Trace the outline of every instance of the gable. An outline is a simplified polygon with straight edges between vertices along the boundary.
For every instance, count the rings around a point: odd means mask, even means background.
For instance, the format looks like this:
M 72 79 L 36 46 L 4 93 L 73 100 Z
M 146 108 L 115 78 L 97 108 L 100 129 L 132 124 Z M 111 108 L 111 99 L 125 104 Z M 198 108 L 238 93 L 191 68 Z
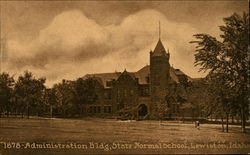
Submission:
M 121 84 L 125 83 L 123 84 L 130 83 L 132 83 L 130 82 L 135 83 L 136 82 L 136 78 L 134 74 L 135 73 L 130 73 L 126 71 L 124 71 L 119 77 L 116 82 L 119 84 L 121 83 Z

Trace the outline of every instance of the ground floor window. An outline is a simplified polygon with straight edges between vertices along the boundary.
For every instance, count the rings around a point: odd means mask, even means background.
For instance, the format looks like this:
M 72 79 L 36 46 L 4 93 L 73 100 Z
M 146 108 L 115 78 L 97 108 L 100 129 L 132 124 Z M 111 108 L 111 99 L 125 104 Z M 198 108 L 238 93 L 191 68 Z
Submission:
M 104 106 L 104 113 L 111 113 L 111 106 Z
M 93 107 L 89 107 L 88 112 L 91 113 L 92 113 L 93 109 Z
M 101 107 L 99 105 L 97 108 L 97 113 L 101 113 Z
M 101 106 L 90 106 L 88 111 L 90 112 L 88 113 L 101 113 Z

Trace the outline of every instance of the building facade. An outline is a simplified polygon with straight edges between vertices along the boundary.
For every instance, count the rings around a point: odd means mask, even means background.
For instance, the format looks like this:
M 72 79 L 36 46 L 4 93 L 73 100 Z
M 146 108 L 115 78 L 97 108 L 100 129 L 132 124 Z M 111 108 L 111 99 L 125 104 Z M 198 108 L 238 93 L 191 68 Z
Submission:
M 166 51 L 160 39 L 159 40 L 154 50 L 149 52 L 150 56 L 150 65 L 145 66 L 136 72 L 129 72 L 125 70 L 122 72 L 105 73 L 95 74 L 88 74 L 83 77 L 85 79 L 92 79 L 97 81 L 96 84 L 98 100 L 91 104 L 87 104 L 85 109 L 88 115 L 92 116 L 109 117 L 121 117 L 132 119 L 155 119 L 165 117 L 179 117 L 181 116 L 183 104 L 187 104 L 188 102 L 185 98 L 185 85 L 186 85 L 194 80 L 178 69 L 171 67 L 169 63 L 170 57 L 169 51 Z

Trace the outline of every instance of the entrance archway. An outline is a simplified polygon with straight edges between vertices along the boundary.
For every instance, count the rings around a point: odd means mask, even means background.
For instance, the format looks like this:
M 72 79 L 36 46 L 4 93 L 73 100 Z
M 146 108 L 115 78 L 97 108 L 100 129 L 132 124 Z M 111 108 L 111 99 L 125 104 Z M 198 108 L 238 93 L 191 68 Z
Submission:
M 139 105 L 138 115 L 141 116 L 146 116 L 148 113 L 148 109 L 146 105 L 144 104 L 140 104 L 142 105 Z

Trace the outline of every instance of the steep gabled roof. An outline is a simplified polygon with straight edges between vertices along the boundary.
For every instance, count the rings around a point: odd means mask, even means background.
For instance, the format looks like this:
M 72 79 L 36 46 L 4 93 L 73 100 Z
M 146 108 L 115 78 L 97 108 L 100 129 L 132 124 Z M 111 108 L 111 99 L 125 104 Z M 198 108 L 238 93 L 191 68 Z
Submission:
M 179 79 L 176 73 L 174 68 L 172 67 L 170 67 L 170 76 L 171 78 L 170 79 L 171 81 L 179 83 Z
M 135 71 L 135 75 L 139 80 L 139 84 L 147 84 L 146 78 L 149 77 L 150 71 L 150 67 L 151 66 L 147 65 L 145 66 L 136 72 Z M 187 75 L 182 71 L 180 69 L 176 69 L 172 67 L 170 67 L 170 78 L 172 79 L 169 79 L 173 82 L 175 82 L 179 83 L 179 80 L 178 76 L 183 75 L 187 76 L 188 80 L 188 81 L 192 81 L 192 78 Z
M 166 54 L 166 51 L 160 39 L 159 40 L 153 52 L 153 56 L 161 56 Z
M 188 81 L 194 81 L 194 79 L 187 75 L 182 71 L 179 69 L 174 69 L 175 74 L 178 76 L 185 75 L 187 77 Z
M 127 73 L 126 68 L 123 73 L 120 73 L 122 74 L 118 77 L 117 81 L 122 75 L 128 75 L 130 77 L 134 80 L 136 79 L 135 73 L 133 72 L 128 72 Z
M 139 84 L 148 84 L 147 81 L 147 79 L 145 79 L 151 75 L 149 75 L 150 73 L 150 69 L 149 65 L 147 65 L 145 66 L 136 72 L 135 73 L 136 78 L 137 77 L 139 81 L 138 80 Z
M 102 79 L 98 77 L 91 77 L 92 79 L 97 81 L 99 84 L 103 86 Z
M 84 79 L 96 77 L 100 79 L 101 79 L 102 85 L 106 88 L 108 88 L 107 83 L 107 81 L 110 81 L 114 79 L 115 80 L 119 79 L 118 78 L 121 74 L 121 72 L 114 72 L 112 73 L 103 73 L 91 74 L 87 74 L 82 78 Z
M 138 78 L 139 85 L 140 84 L 148 84 L 147 81 L 147 77 L 151 76 L 150 75 L 150 67 L 151 66 L 147 65 L 145 66 L 136 72 L 130 72 L 124 71 L 123 73 L 119 72 L 108 73 L 90 74 L 85 75 L 83 78 L 85 79 L 91 77 L 97 77 L 99 82 L 100 80 L 105 88 L 109 88 L 109 86 L 107 86 L 107 81 L 116 80 L 121 76 L 119 75 L 125 74 L 129 74 L 133 79 Z M 170 80 L 173 82 L 179 83 L 180 82 L 178 76 L 182 75 L 186 75 L 187 76 L 189 81 L 193 81 L 193 79 L 192 78 L 188 76 L 179 69 L 176 69 L 172 67 L 170 67 Z

